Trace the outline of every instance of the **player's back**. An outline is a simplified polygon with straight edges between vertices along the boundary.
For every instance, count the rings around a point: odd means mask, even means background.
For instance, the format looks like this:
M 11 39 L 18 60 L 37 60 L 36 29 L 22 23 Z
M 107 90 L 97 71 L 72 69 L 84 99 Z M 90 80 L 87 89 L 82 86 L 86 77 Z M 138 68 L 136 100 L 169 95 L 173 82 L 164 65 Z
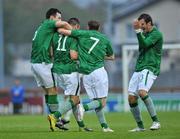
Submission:
M 53 72 L 61 74 L 69 74 L 73 72 L 77 71 L 77 65 L 76 61 L 72 60 L 70 56 L 70 50 L 74 50 L 77 51 L 77 42 L 74 38 L 62 35 L 58 34 L 60 33 L 55 33 L 53 37 L 53 49 L 54 57 L 53 68 Z
M 32 45 L 31 62 L 34 63 L 40 63 L 44 62 L 49 63 L 51 62 L 50 58 L 49 49 L 51 45 L 51 41 L 54 33 L 55 33 L 56 29 L 55 22 L 56 21 L 50 20 L 46 19 L 48 20 L 44 20 L 35 33 L 33 38 L 32 41 Z
M 80 30 L 76 31 L 73 31 L 72 35 L 78 38 L 79 50 L 78 49 L 79 53 L 78 52 L 80 64 L 79 67 L 79 72 L 83 73 L 88 74 L 95 70 L 104 66 L 104 59 L 106 55 L 110 55 L 113 53 L 112 50 L 110 42 L 105 35 L 104 35 L 97 31 L 91 30 Z

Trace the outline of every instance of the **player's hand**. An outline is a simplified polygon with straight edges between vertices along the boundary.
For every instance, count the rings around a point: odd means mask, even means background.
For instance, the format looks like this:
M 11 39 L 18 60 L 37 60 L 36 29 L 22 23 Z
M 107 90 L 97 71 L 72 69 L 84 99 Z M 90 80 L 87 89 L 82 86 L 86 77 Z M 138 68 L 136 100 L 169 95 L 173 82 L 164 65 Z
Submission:
M 136 18 L 133 22 L 133 26 L 135 30 L 140 29 L 140 24 L 138 20 Z

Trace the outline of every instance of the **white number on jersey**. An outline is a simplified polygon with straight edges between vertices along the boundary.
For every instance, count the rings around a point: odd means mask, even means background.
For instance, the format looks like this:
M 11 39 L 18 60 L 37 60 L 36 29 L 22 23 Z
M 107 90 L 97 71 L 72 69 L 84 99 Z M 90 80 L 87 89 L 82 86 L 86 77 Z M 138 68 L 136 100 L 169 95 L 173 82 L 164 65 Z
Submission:
M 59 35 L 58 45 L 57 50 L 60 51 L 66 51 L 65 46 L 66 41 L 67 37 L 66 35 L 65 38 L 64 37 L 62 48 L 60 48 L 61 44 L 62 35 Z
M 37 35 L 38 31 L 39 30 L 41 26 L 39 26 L 39 28 L 35 31 L 34 36 L 32 40 L 33 41 L 34 41 Z
M 95 41 L 91 48 L 89 49 L 88 54 L 92 53 L 91 52 L 95 47 L 99 41 L 100 40 L 94 37 L 91 37 L 89 38 Z
M 32 41 L 34 41 L 37 35 L 38 30 L 37 32 L 36 30 L 33 38 Z

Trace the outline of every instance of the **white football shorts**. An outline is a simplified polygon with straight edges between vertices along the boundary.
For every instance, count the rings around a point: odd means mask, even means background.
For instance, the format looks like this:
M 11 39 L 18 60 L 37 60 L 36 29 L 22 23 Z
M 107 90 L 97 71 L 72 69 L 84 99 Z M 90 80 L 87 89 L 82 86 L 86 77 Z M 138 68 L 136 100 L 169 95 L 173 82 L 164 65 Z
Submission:
M 90 99 L 101 98 L 107 97 L 108 93 L 108 76 L 106 71 L 103 66 L 102 68 L 97 69 L 91 73 L 87 75 L 83 75 L 83 83 L 86 91 Z
M 57 85 L 58 86 L 64 90 L 64 94 L 68 96 L 70 95 L 74 95 L 79 96 L 80 92 L 80 79 L 79 74 L 78 72 L 74 72 L 70 74 L 61 74 L 53 73 L 55 80 L 55 81 Z
M 55 85 L 52 72 L 51 73 L 52 65 L 54 64 L 50 63 L 52 64 L 42 63 L 32 63 L 31 66 L 31 68 L 33 75 L 34 76 L 38 86 L 40 87 L 41 85 L 41 87 L 50 88 L 55 86 Z
M 144 90 L 148 92 L 152 86 L 154 82 L 157 77 L 157 76 L 153 74 L 154 73 L 146 69 L 145 69 L 139 72 L 134 72 L 130 80 L 129 84 L 128 91 L 130 95 L 138 96 L 138 91 L 140 90 Z

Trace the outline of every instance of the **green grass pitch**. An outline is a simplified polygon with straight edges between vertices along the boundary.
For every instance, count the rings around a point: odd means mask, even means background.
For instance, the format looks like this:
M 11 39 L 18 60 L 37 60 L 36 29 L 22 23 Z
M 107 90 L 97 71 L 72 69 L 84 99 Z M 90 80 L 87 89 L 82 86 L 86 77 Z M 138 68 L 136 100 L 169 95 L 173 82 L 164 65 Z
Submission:
M 71 119 L 71 123 L 69 124 L 70 130 L 68 131 L 60 131 L 50 132 L 49 128 L 49 124 L 45 115 L 35 115 L 29 116 L 31 115 L 12 116 L 0 115 L 0 139 L 59 139 L 115 139 L 180 139 L 180 112 L 158 112 L 158 115 L 161 122 L 162 128 L 157 131 L 150 131 L 149 128 L 151 124 L 151 120 L 146 112 L 143 112 L 143 118 L 145 126 L 147 130 L 145 132 L 137 133 L 129 133 L 128 130 L 133 128 L 136 126 L 131 114 L 129 113 L 106 113 L 106 117 L 110 127 L 116 132 L 112 133 L 103 133 L 96 117 L 94 113 L 85 114 L 84 120 L 87 126 L 93 128 L 94 132 L 78 132 L 78 128 L 76 123 L 73 117 Z

